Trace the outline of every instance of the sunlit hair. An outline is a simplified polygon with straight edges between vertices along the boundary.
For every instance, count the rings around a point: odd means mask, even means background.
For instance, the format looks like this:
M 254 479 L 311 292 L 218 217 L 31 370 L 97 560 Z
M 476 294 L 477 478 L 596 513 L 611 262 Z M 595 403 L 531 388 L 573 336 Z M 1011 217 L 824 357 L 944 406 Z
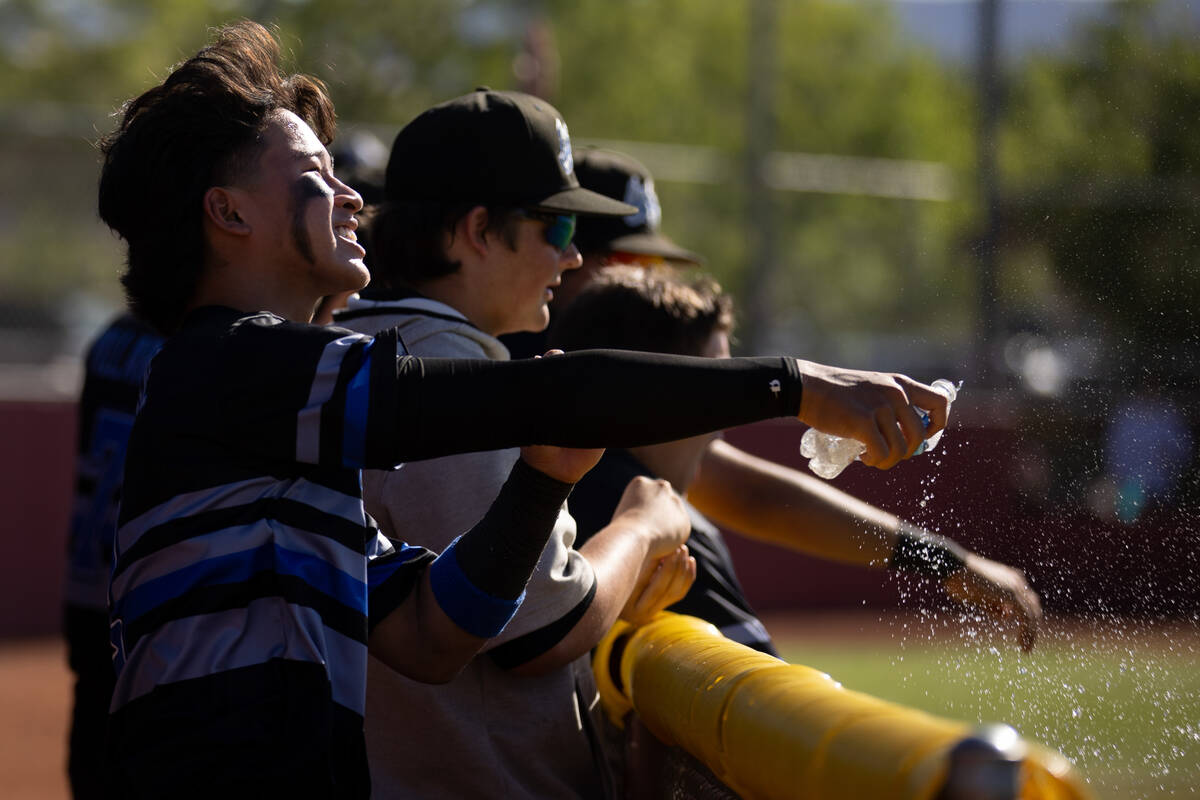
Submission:
M 258 23 L 244 21 L 219 29 L 212 43 L 173 70 L 162 84 L 125 103 L 119 126 L 99 143 L 104 158 L 99 185 L 99 216 L 128 243 L 127 270 L 121 277 L 132 311 L 167 335 L 176 329 L 196 290 L 206 255 L 202 206 L 207 189 L 231 183 L 256 168 L 264 130 L 273 112 L 287 109 L 305 121 L 326 146 L 334 139 L 335 113 L 322 81 L 305 75 L 284 75 L 279 66 L 280 46 L 272 34 Z
M 596 348 L 608 348 L 700 356 L 714 333 L 731 333 L 734 323 L 731 298 L 723 293 L 718 283 L 709 277 L 666 267 L 646 268 L 626 266 L 612 266 L 601 269 L 554 322 L 550 334 L 550 346 L 569 351 Z
M 472 202 L 416 201 L 385 202 L 371 210 L 366 232 L 370 248 L 369 268 L 372 276 L 372 286 L 377 289 L 419 288 L 423 283 L 457 272 L 461 264 L 448 258 L 445 241 L 452 236 L 459 221 L 481 203 Z M 511 251 L 517 248 L 516 224 L 520 219 L 511 207 L 485 205 L 488 215 L 488 233 L 498 234 Z

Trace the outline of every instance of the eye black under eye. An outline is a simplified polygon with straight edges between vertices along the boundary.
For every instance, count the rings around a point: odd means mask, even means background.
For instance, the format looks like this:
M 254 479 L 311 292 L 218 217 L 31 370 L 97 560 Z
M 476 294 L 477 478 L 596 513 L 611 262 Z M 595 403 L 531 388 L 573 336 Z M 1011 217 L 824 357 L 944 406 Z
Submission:
M 310 177 L 315 173 L 320 176 L 319 170 L 308 170 L 304 174 L 301 180 L 297 181 L 297 192 L 300 196 L 308 198 L 328 197 L 334 194 L 323 178 L 316 178 Z

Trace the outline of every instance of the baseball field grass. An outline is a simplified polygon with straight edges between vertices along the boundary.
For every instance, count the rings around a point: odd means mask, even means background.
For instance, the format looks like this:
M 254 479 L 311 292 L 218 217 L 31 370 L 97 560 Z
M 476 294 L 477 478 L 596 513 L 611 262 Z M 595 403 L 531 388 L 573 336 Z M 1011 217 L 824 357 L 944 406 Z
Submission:
M 1200 796 L 1200 620 L 1059 619 L 1049 621 L 1035 650 L 1022 654 L 1008 635 L 951 615 L 885 615 L 848 617 L 783 618 L 767 620 L 787 660 L 821 669 L 848 688 L 945 717 L 975 723 L 1004 722 L 1026 737 L 1058 750 L 1075 764 L 1099 800 L 1132 800 Z

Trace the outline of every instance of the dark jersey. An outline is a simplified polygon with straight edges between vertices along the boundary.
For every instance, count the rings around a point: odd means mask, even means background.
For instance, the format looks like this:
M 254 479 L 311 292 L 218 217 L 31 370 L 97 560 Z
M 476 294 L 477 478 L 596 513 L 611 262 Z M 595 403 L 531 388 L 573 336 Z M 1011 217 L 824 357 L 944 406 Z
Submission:
M 778 655 L 764 626 L 754 613 L 736 576 L 731 556 L 721 533 L 713 523 L 685 502 L 693 526 L 687 545 L 697 564 L 697 577 L 687 596 L 667 610 L 701 618 L 711 622 L 728 638 L 774 656 Z M 626 450 L 608 450 L 600 461 L 575 487 L 569 501 L 570 511 L 577 521 L 579 541 L 583 542 L 609 523 L 625 488 L 632 479 L 638 476 L 656 477 Z
M 118 790 L 137 796 L 143 773 L 149 774 L 148 794 L 157 791 L 152 765 L 163 752 L 180 785 L 219 786 L 213 768 L 244 774 L 240 763 L 278 756 L 280 765 L 305 763 L 317 784 L 342 797 L 366 793 L 362 730 L 369 621 L 380 619 L 406 596 L 420 567 L 433 557 L 428 551 L 386 540 L 363 510 L 358 467 L 364 466 L 370 437 L 394 437 L 395 418 L 376 407 L 383 402 L 394 408 L 396 336 L 372 338 L 338 329 L 292 324 L 270 314 L 245 316 L 229 309 L 207 308 L 191 314 L 181 332 L 166 342 L 148 376 L 144 403 L 133 426 L 111 587 L 111 632 L 118 677 L 112 703 L 113 738 L 119 764 Z
M 92 343 L 86 357 L 84 383 L 78 410 L 78 449 L 74 503 L 68 536 L 68 551 L 65 598 L 67 605 L 103 611 L 105 607 L 126 448 L 145 374 L 151 360 L 162 344 L 162 338 L 146 325 L 127 313 L 114 320 Z

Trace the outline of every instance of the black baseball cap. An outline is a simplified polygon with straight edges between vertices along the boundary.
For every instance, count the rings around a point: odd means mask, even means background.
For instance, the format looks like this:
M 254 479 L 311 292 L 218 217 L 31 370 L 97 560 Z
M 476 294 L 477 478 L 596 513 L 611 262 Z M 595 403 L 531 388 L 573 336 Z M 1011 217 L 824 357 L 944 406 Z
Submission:
M 506 205 L 581 215 L 619 216 L 634 213 L 637 208 L 581 187 L 574 170 L 572 149 L 567 127 L 558 111 L 543 99 L 517 92 L 499 92 L 483 88 L 430 108 L 409 123 L 396 136 L 386 170 L 385 197 L 391 201 L 463 201 L 491 205 Z
M 637 207 L 636 213 L 614 218 L 579 220 L 574 239 L 581 253 L 619 251 L 641 255 L 659 256 L 671 261 L 698 266 L 703 264 L 702 257 L 679 246 L 660 231 L 661 209 L 654 187 L 653 179 L 647 168 L 631 156 L 615 151 L 598 148 L 581 148 L 576 159 L 576 173 L 581 186 Z

